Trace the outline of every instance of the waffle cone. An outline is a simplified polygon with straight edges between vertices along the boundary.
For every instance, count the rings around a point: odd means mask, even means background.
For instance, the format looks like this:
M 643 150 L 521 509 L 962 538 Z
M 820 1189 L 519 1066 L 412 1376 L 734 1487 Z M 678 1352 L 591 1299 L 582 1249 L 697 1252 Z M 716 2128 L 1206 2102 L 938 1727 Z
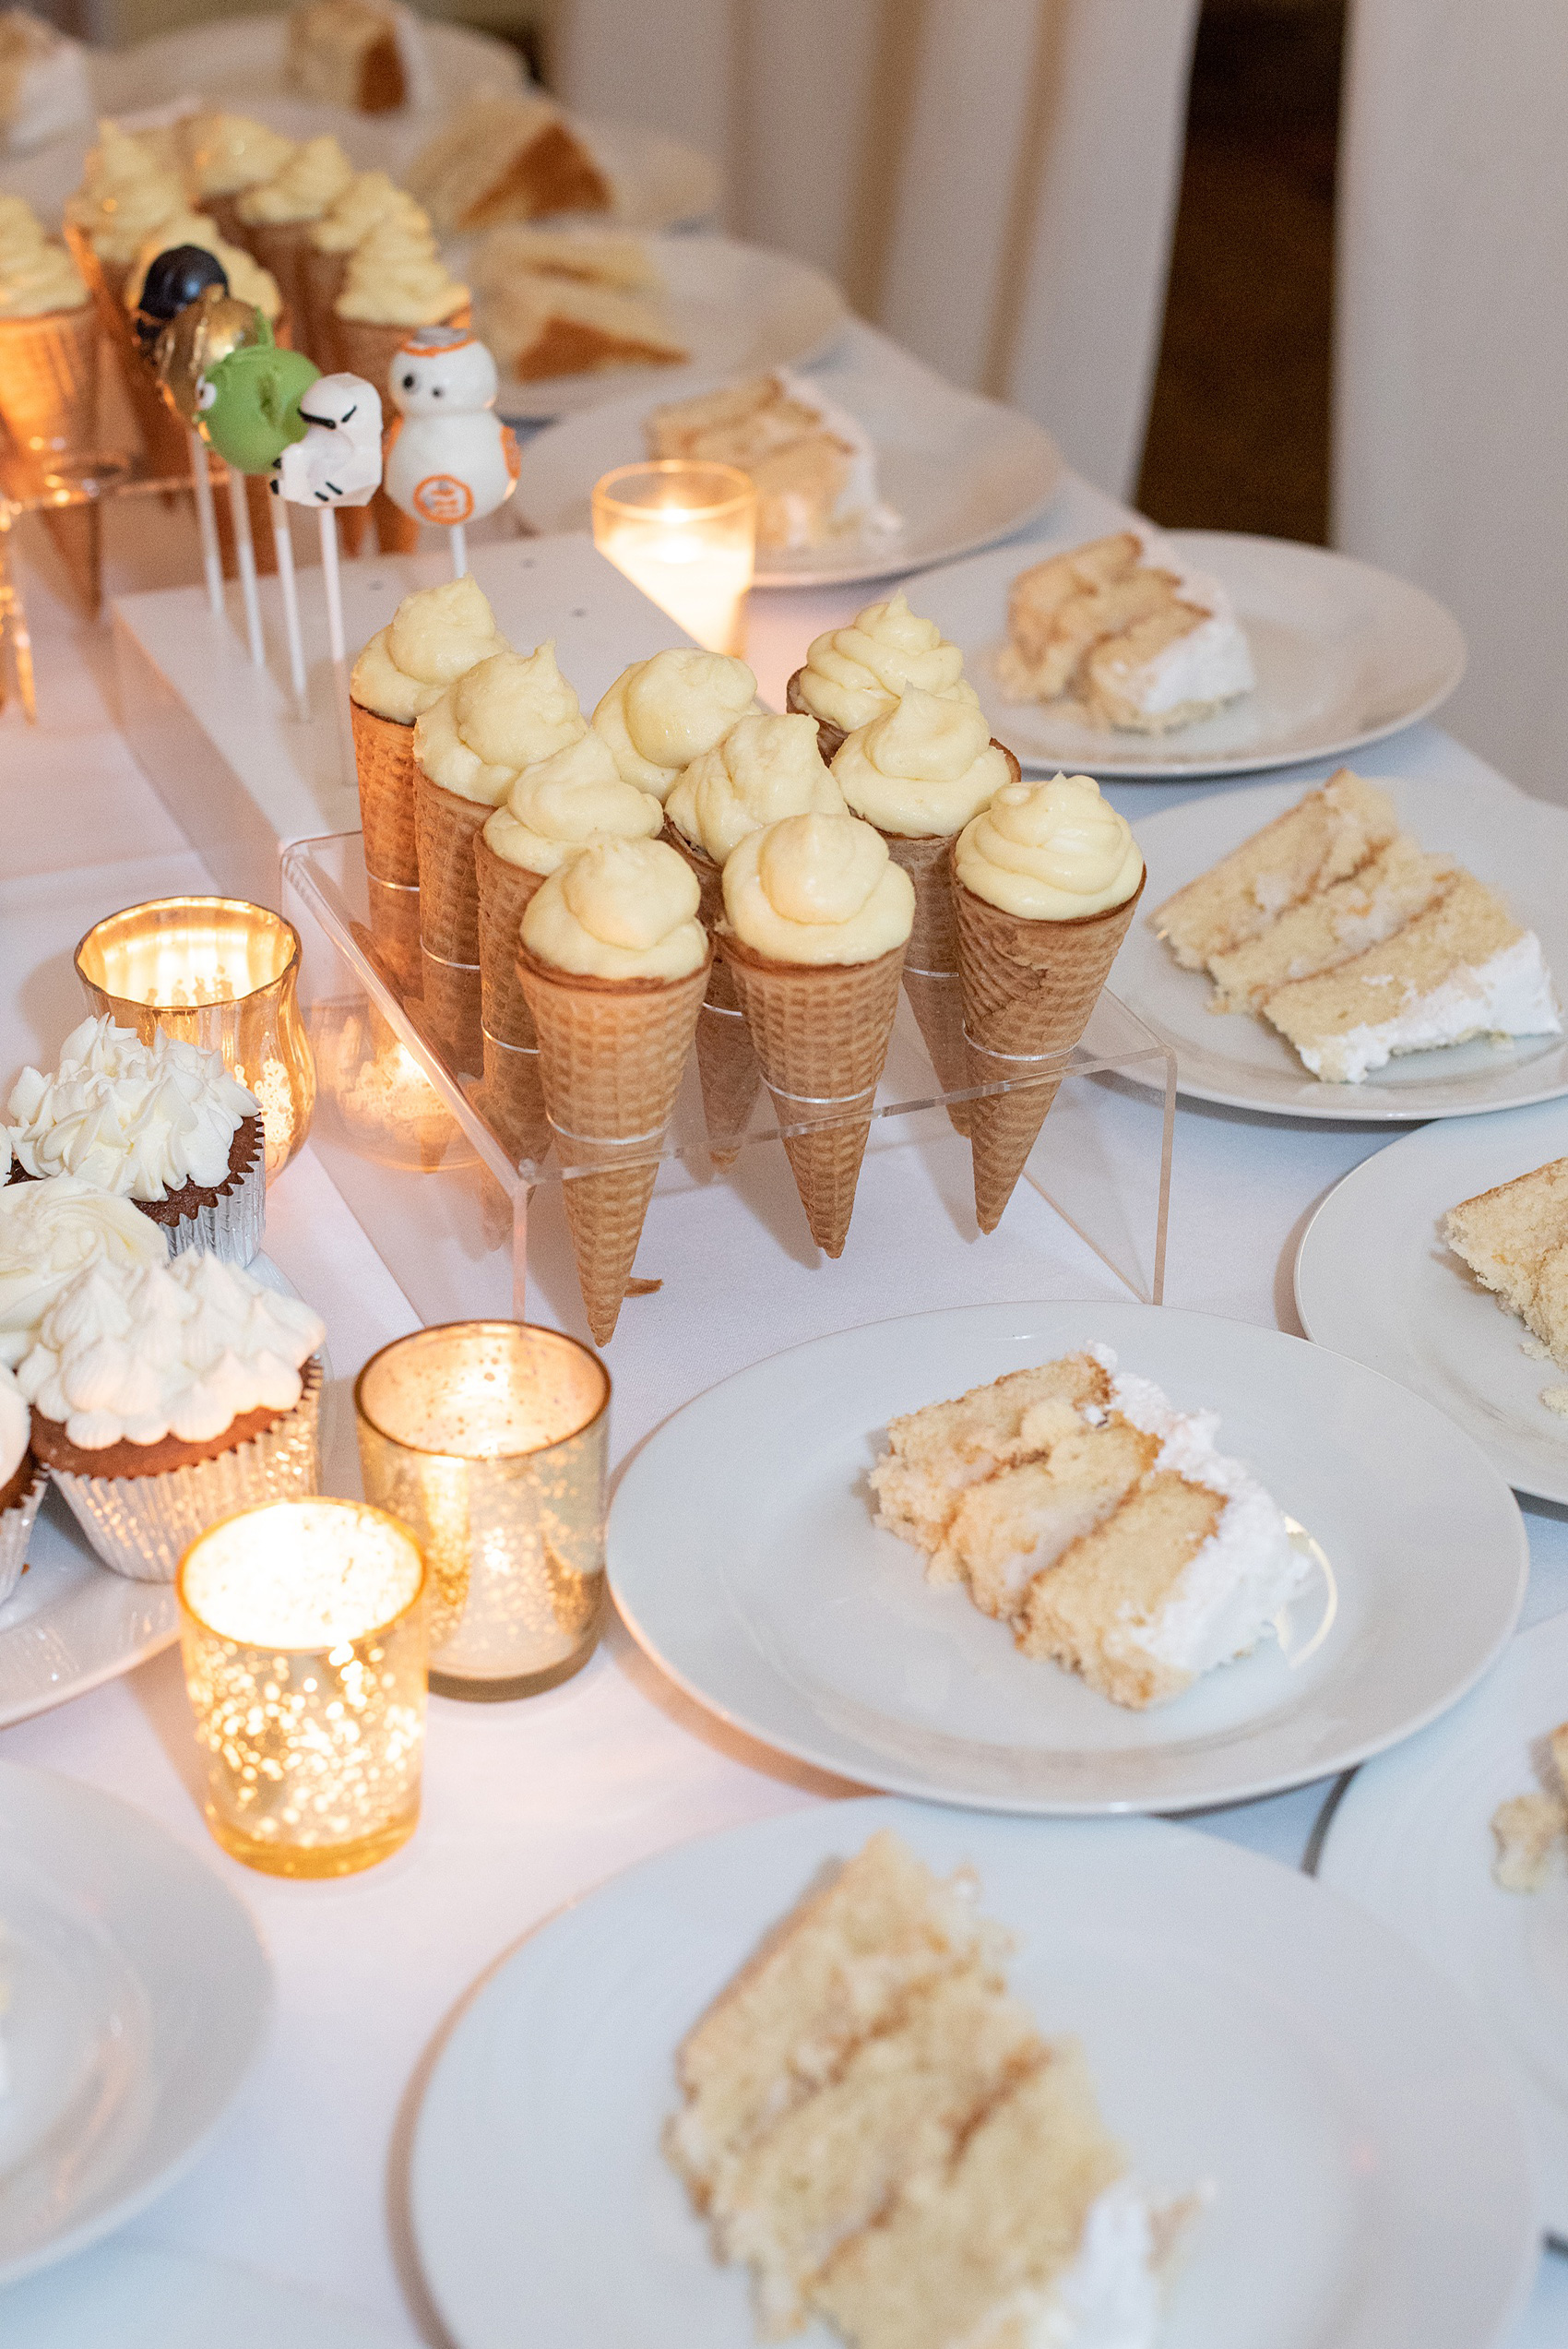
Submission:
M 517 976 L 517 962 L 521 918 L 545 876 L 501 858 L 490 847 L 481 830 L 475 839 L 474 853 L 478 896 L 479 944 L 483 1025 L 488 1037 L 504 1046 L 532 1048 L 537 1043 L 532 1019 Z
M 434 783 L 415 767 L 415 813 L 420 896 L 421 986 L 429 1028 L 456 1069 L 477 1076 L 482 1067 L 478 895 L 474 843 L 492 810 L 487 804 L 471 801 Z
M 483 1078 L 477 1106 L 514 1159 L 541 1161 L 551 1149 L 552 1134 L 544 1103 L 538 1048 L 507 1046 L 487 1032 L 482 1037 Z
M 715 1167 L 726 1168 L 734 1163 L 745 1138 L 761 1087 L 762 1072 L 746 1022 L 738 1007 L 720 1007 L 709 1000 L 703 1005 L 696 1030 L 695 1049 L 709 1153 Z
M 313 222 L 301 221 L 283 222 L 260 222 L 248 225 L 246 240 L 255 258 L 276 280 L 284 314 L 293 324 L 293 341 L 298 348 L 298 337 L 308 331 L 309 315 L 303 281 L 303 259 Z
M 658 1172 L 656 1156 L 617 1165 L 617 1142 L 650 1152 L 671 1117 L 707 983 L 710 956 L 695 972 L 680 980 L 603 980 L 554 971 L 519 948 L 518 976 L 539 1038 L 540 1075 L 547 1110 L 565 1164 L 595 1168 L 564 1183 L 564 1201 L 587 1317 L 596 1343 L 607 1342 L 616 1325 Z
M 339 325 L 334 306 L 346 280 L 349 257 L 348 253 L 325 251 L 307 240 L 299 259 L 299 281 L 301 328 L 305 352 L 325 373 L 339 372 Z
M 36 316 L 0 318 L 0 417 L 16 448 L 41 456 L 78 454 L 94 449 L 97 436 L 100 320 L 91 302 Z
M 335 311 L 338 366 L 368 380 L 381 396 L 385 409 L 392 410 L 388 376 L 398 350 L 417 330 L 414 327 L 348 317 Z M 470 321 L 467 304 L 441 324 L 465 328 Z
M 847 738 L 846 731 L 831 721 L 818 716 L 809 706 L 801 691 L 801 681 L 804 674 L 803 668 L 792 674 L 788 682 L 786 692 L 786 709 L 791 713 L 807 715 L 815 719 L 818 730 L 819 753 L 825 764 L 829 764 Z
M 807 965 L 779 962 L 755 953 L 726 929 L 719 936 L 754 1045 L 781 1123 L 786 1151 L 813 1236 L 830 1258 L 842 1253 L 871 1123 L 871 1112 L 892 1031 L 905 952 L 903 945 L 870 962 L 851 965 Z M 863 1103 L 863 1118 L 851 1113 Z
M 385 718 L 350 698 L 366 871 L 384 881 L 417 888 L 419 873 L 414 805 L 416 770 L 413 748 L 414 725 Z
M 417 888 L 386 883 L 367 873 L 368 927 L 362 932 L 354 925 L 362 946 L 372 955 L 400 998 L 406 1001 L 421 996 L 422 984 L 419 932 L 419 897 Z
M 961 990 L 971 1082 L 978 1084 L 1028 1075 L 1028 1061 L 1058 1062 L 1080 1041 L 1143 892 L 1146 874 L 1127 901 L 1095 914 L 1065 921 L 1029 920 L 998 909 L 954 880 Z M 983 1232 L 995 1230 L 1056 1095 L 1063 1071 L 1060 1066 L 1039 1071 L 1044 1081 L 968 1103 L 977 1218 Z
M 220 196 L 203 192 L 199 195 L 196 209 L 207 218 L 212 221 L 223 241 L 246 251 L 250 250 L 251 229 L 241 220 L 238 208 L 244 189 Z

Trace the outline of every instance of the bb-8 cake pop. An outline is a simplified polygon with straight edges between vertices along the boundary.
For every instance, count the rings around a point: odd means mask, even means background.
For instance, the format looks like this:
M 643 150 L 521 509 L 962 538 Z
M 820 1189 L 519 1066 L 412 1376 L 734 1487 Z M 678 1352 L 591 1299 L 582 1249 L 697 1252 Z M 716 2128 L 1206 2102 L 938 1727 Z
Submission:
M 516 488 L 520 462 L 514 434 L 493 411 L 499 389 L 497 372 L 490 351 L 468 331 L 436 326 L 415 329 L 399 347 L 389 369 L 388 388 L 399 414 L 387 437 L 383 479 L 384 491 L 394 505 L 422 522 L 459 526 L 489 515 L 502 505 Z

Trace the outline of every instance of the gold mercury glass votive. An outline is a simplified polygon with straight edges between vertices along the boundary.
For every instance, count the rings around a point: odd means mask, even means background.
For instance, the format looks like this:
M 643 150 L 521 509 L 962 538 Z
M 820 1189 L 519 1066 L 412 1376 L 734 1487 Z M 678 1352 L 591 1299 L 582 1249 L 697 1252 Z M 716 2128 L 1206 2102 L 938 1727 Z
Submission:
M 356 1422 L 366 1495 L 411 1527 L 426 1552 L 432 1583 L 431 1689 L 440 1694 L 491 1700 L 529 1695 L 556 1685 L 582 1668 L 597 1643 L 604 1608 L 603 1534 L 610 1378 L 600 1359 L 572 1338 L 547 1329 L 500 1319 L 433 1327 L 394 1341 L 369 1360 L 355 1384 Z
M 331 1878 L 367 1868 L 400 1847 L 418 1823 L 426 1708 L 427 1635 L 424 1560 L 409 1528 L 362 1502 L 302 1497 L 244 1510 L 208 1528 L 184 1554 L 177 1576 L 185 1676 L 199 1741 L 208 1754 L 207 1823 L 217 1841 L 234 1857 L 259 1870 L 290 1877 Z
M 749 476 L 733 466 L 694 459 L 661 459 L 617 468 L 599 480 L 591 495 L 595 547 L 701 645 L 716 653 L 737 654 L 743 650 L 745 602 L 754 572 L 756 529 L 756 496 Z
M 263 1116 L 267 1178 L 270 1184 L 306 1139 L 315 1098 L 315 1073 L 296 996 L 302 948 L 294 926 L 268 909 L 235 899 L 190 896 L 149 901 L 110 915 L 91 927 L 76 948 L 75 965 L 95 1012 L 107 1012 L 148 1043 L 158 1030 L 220 1054 L 230 1071 L 256 1095 Z

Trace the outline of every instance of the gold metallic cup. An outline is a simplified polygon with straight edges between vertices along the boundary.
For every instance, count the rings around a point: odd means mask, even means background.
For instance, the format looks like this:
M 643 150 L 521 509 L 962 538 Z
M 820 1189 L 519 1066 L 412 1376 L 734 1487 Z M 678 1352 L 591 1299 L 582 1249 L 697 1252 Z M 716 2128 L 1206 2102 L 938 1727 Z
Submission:
M 604 1607 L 604 1532 L 609 1375 L 594 1353 L 562 1332 L 499 1319 L 428 1328 L 388 1344 L 364 1365 L 355 1385 L 356 1423 L 366 1496 L 411 1528 L 426 1553 L 432 1581 L 431 1687 L 436 1693 L 481 1700 L 522 1697 L 553 1687 L 583 1667 L 597 1645 Z
M 177 1574 L 185 1676 L 198 1738 L 208 1756 L 207 1822 L 217 1842 L 235 1858 L 264 1872 L 297 1878 L 333 1878 L 367 1868 L 397 1850 L 412 1832 L 419 1816 L 428 1649 L 424 1560 L 408 1527 L 361 1502 L 300 1497 L 240 1511 L 207 1530 L 184 1554 Z
M 94 924 L 76 948 L 75 965 L 95 1012 L 108 1012 L 148 1043 L 158 1030 L 220 1053 L 229 1070 L 256 1095 L 263 1115 L 267 1182 L 280 1172 L 306 1139 L 315 1099 L 315 1072 L 296 995 L 301 955 L 299 936 L 291 924 L 270 910 L 236 899 L 190 896 L 150 901 L 115 913 Z
M 699 644 L 715 652 L 738 655 L 743 648 L 745 607 L 754 566 L 757 517 L 757 496 L 749 476 L 735 467 L 704 460 L 666 459 L 617 468 L 597 482 L 591 497 L 594 545 Z

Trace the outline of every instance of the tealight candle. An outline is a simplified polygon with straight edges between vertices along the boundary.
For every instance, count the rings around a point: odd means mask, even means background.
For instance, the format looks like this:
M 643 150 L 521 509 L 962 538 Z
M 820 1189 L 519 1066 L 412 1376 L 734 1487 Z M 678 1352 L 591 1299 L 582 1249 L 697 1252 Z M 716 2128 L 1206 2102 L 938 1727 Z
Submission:
M 185 1551 L 177 1576 L 185 1676 L 199 1741 L 208 1754 L 207 1821 L 221 1847 L 254 1868 L 290 1877 L 335 1877 L 365 1868 L 398 1849 L 417 1824 L 424 1735 L 427 1635 L 423 1556 L 409 1529 L 373 1507 L 344 1500 L 308 1497 L 242 1510 L 208 1530 Z
M 148 1042 L 158 1030 L 220 1052 L 231 1072 L 257 1096 L 263 1116 L 267 1181 L 275 1178 L 306 1138 L 315 1098 L 315 1074 L 296 997 L 301 951 L 298 933 L 279 914 L 244 900 L 194 896 L 149 901 L 108 916 L 89 929 L 76 949 L 75 965 L 95 1012 L 108 1012 Z
M 743 650 L 744 607 L 754 565 L 756 499 L 749 476 L 732 466 L 696 460 L 664 459 L 618 468 L 600 479 L 592 495 L 593 533 L 596 547 L 703 647 L 731 655 Z
M 603 1541 L 609 1376 L 595 1354 L 561 1332 L 509 1321 L 481 1321 L 429 1328 L 395 1341 L 370 1359 L 355 1385 L 356 1421 L 366 1495 L 411 1527 L 426 1551 L 432 1580 L 431 1687 L 438 1693 L 492 1699 L 532 1694 L 567 1678 L 587 1662 L 597 1643 L 603 1608 Z

